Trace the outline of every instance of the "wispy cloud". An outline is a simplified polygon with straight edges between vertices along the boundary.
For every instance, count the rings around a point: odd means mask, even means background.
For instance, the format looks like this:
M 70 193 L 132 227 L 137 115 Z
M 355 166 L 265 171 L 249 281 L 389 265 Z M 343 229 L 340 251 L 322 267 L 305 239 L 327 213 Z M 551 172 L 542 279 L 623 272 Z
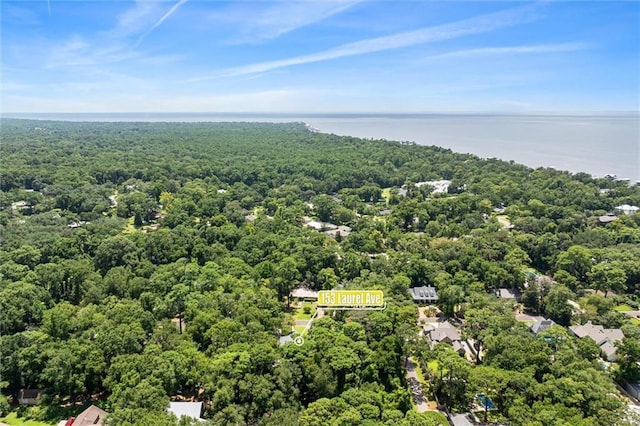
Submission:
M 45 67 L 49 69 L 58 68 L 66 68 L 83 67 L 101 64 L 106 64 L 115 63 L 141 56 L 123 46 L 114 44 L 97 46 L 89 42 L 80 35 L 74 35 L 70 40 L 63 44 L 53 47 L 46 63 Z
M 290 1 L 279 1 L 265 9 L 249 16 L 242 15 L 241 35 L 231 41 L 235 43 L 252 43 L 272 39 L 306 26 L 319 22 L 342 12 L 363 1 L 364 0 L 312 0 Z M 257 6 L 252 3 L 252 7 Z
M 264 72 L 280 68 L 329 60 L 352 56 L 378 52 L 421 44 L 452 39 L 465 36 L 489 32 L 535 19 L 535 6 L 525 6 L 480 16 L 447 24 L 385 36 L 361 40 L 316 53 L 278 60 L 261 62 L 233 68 L 224 69 L 211 75 L 187 80 L 187 82 L 195 82 L 233 76 L 245 75 Z
M 123 13 L 118 16 L 116 25 L 105 33 L 106 35 L 117 38 L 127 37 L 133 35 L 138 34 L 146 30 L 156 17 L 161 13 L 159 9 L 161 3 L 152 1 L 136 0 L 134 6 L 128 9 Z
M 577 51 L 589 49 L 594 46 L 584 43 L 558 43 L 554 44 L 523 45 L 519 46 L 488 47 L 462 50 L 448 52 L 441 54 L 429 56 L 428 59 L 439 58 L 492 56 L 507 55 L 530 54 L 560 53 Z
M 167 12 L 160 9 L 164 1 L 153 1 L 137 0 L 133 6 L 117 17 L 116 25 L 109 30 L 84 37 L 76 34 L 69 41 L 50 48 L 50 54 L 46 63 L 46 68 L 81 67 L 112 64 L 130 60 L 135 60 L 146 63 L 164 63 L 173 62 L 182 59 L 184 55 L 173 54 L 163 55 L 150 55 L 137 49 L 144 40 L 176 12 L 179 8 L 189 1 L 187 0 L 178 0 Z M 137 41 L 131 46 L 131 39 L 139 34 Z
M 144 40 L 148 36 L 156 29 L 161 25 L 183 5 L 189 1 L 187 0 L 179 0 L 150 28 L 139 37 L 134 46 L 134 47 L 138 47 Z

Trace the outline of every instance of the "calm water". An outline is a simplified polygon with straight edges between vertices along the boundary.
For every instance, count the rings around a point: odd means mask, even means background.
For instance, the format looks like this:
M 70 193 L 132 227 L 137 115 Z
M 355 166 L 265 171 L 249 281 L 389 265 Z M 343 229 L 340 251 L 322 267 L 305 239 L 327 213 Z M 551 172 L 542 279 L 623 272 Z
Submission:
M 412 141 L 419 144 L 441 146 L 459 152 L 476 154 L 481 157 L 511 160 L 533 167 L 552 167 L 573 172 L 583 171 L 596 176 L 615 173 L 618 177 L 629 178 L 633 182 L 640 181 L 640 119 L 638 115 L 580 116 L 428 115 L 304 115 L 250 114 L 166 113 L 133 113 L 129 114 L 4 114 L 5 117 L 79 121 L 174 121 L 188 122 L 245 121 L 278 122 L 302 121 L 323 132 L 367 138 L 380 138 L 389 140 Z

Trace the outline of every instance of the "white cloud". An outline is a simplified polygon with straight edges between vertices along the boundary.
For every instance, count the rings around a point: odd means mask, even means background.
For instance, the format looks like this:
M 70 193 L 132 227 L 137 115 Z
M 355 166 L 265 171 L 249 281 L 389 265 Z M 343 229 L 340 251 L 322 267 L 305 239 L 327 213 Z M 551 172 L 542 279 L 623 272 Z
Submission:
M 128 49 L 125 45 L 119 44 L 105 44 L 98 47 L 94 44 L 87 42 L 83 37 L 76 35 L 67 42 L 62 45 L 53 47 L 44 67 L 49 69 L 60 68 L 85 67 L 100 64 L 105 64 L 116 63 L 128 59 L 134 58 L 140 55 Z
M 534 19 L 534 7 L 526 6 L 493 13 L 451 23 L 392 35 L 366 39 L 342 45 L 331 49 L 316 53 L 279 60 L 261 62 L 233 68 L 224 69 L 211 75 L 187 80 L 189 82 L 193 82 L 216 79 L 222 77 L 237 76 L 264 72 L 280 68 L 335 59 L 352 56 L 378 52 L 421 44 L 457 38 L 469 35 L 485 33 Z
M 428 59 L 436 58 L 467 57 L 490 56 L 525 54 L 536 54 L 555 53 L 570 52 L 589 49 L 592 46 L 582 43 L 559 43 L 555 44 L 526 45 L 516 46 L 494 47 L 489 47 L 461 50 L 443 53 L 443 54 L 429 56 Z
M 156 19 L 160 12 L 160 8 L 159 7 L 162 3 L 152 1 L 140 0 L 136 0 L 134 6 L 118 16 L 116 26 L 106 33 L 115 37 L 124 37 L 140 33 L 149 27 L 150 23 Z
M 326 19 L 342 12 L 363 0 L 306 0 L 292 1 L 286 0 L 277 2 L 266 9 L 249 16 L 243 15 L 241 24 L 241 35 L 232 41 L 238 43 L 250 43 L 273 39 L 302 27 L 307 26 Z
M 92 35 L 90 43 L 86 38 L 75 34 L 70 40 L 63 44 L 52 48 L 45 65 L 46 68 L 64 68 L 83 67 L 112 64 L 128 60 L 138 60 L 146 64 L 175 62 L 185 57 L 182 55 L 150 55 L 136 50 L 144 40 L 148 36 L 176 12 L 180 8 L 189 0 L 178 0 L 170 9 L 160 16 L 161 8 L 158 8 L 166 2 L 143 1 L 137 0 L 133 8 L 129 9 L 118 17 L 116 25 L 109 31 Z M 132 47 L 127 39 L 142 32 Z
M 136 42 L 134 47 L 138 47 L 144 40 L 150 34 L 163 23 L 172 15 L 183 5 L 189 0 L 179 0 L 157 21 L 156 21 L 154 25 L 138 38 Z
M 208 95 L 172 95 L 133 90 L 127 93 L 116 91 L 109 93 L 102 92 L 89 96 L 67 97 L 62 99 L 56 96 L 49 97 L 41 96 L 5 96 L 5 105 L 11 105 L 5 112 L 40 112 L 44 111 L 69 112 L 76 112 L 80 111 L 94 113 L 103 112 L 191 112 L 213 111 L 228 112 L 270 112 L 303 110 L 315 96 L 313 92 L 291 89 L 287 89 Z

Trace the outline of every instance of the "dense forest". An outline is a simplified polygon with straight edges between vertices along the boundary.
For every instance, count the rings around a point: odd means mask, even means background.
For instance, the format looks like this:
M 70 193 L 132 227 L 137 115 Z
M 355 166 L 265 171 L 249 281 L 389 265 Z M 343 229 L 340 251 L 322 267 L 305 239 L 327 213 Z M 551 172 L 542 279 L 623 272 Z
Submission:
M 189 418 L 177 419 L 166 411 L 170 400 L 204 401 L 206 425 L 447 425 L 446 414 L 474 411 L 480 394 L 494 401 L 488 420 L 516 425 L 622 425 L 634 422 L 616 385 L 640 380 L 640 321 L 619 311 L 640 306 L 640 214 L 624 214 L 615 207 L 640 205 L 640 188 L 624 182 L 454 153 L 447 149 L 383 140 L 362 139 L 311 132 L 304 124 L 210 123 L 83 123 L 3 119 L 0 126 L 0 417 L 16 410 L 18 416 L 54 424 L 93 403 L 108 411 L 108 425 L 191 425 Z M 384 290 L 387 308 L 380 311 L 329 311 L 313 321 L 302 345 L 279 343 L 314 306 L 302 307 L 289 295 L 300 286 L 315 290 L 349 288 Z M 440 300 L 432 310 L 452 321 L 476 348 L 476 358 L 466 359 L 446 343 L 430 345 L 424 337 L 410 287 L 435 286 Z M 621 329 L 625 337 L 616 343 L 617 361 L 608 363 L 597 343 L 573 336 L 567 327 L 588 323 Z M 426 397 L 438 402 L 438 411 L 417 412 L 406 370 L 410 359 L 415 362 Z M 543 315 L 558 324 L 535 336 L 516 314 Z M 17 407 L 20 389 L 41 389 L 43 395 L 34 407 Z M 494 296 L 500 287 L 522 292 L 520 302 Z M 446 191 L 435 191 L 431 181 L 450 180 Z M 308 225 L 311 220 L 324 224 L 320 230 Z

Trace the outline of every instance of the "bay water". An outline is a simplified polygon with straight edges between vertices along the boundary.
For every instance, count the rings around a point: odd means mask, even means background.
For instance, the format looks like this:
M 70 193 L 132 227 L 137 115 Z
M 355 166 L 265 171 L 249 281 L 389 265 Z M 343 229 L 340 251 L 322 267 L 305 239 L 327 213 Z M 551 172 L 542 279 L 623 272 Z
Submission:
M 496 158 L 513 161 L 532 167 L 550 167 L 575 173 L 584 172 L 600 177 L 609 174 L 628 179 L 633 183 L 640 181 L 640 116 L 636 113 L 601 115 L 505 115 L 475 114 L 406 114 L 391 115 L 369 114 L 306 114 L 170 113 L 103 113 L 69 114 L 62 113 L 36 114 L 5 113 L 2 117 L 74 121 L 102 121 L 193 122 L 227 122 L 232 121 L 255 122 L 304 122 L 312 128 L 320 132 L 368 138 L 415 142 L 416 144 L 441 146 L 456 152 L 471 153 L 484 158 Z

